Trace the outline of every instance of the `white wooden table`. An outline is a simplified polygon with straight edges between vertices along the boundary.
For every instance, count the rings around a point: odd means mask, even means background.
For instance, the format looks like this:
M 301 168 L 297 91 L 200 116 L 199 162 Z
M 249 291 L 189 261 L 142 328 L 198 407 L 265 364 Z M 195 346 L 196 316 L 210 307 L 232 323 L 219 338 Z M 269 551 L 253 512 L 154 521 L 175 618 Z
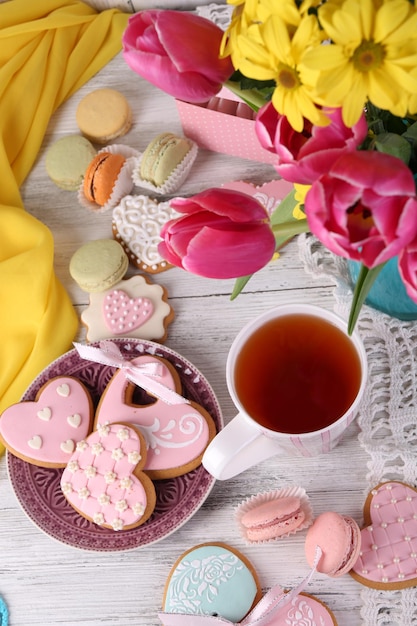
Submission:
M 183 551 L 204 541 L 223 541 L 239 549 L 251 560 L 258 572 L 264 590 L 278 583 L 287 588 L 295 587 L 309 571 L 304 556 L 304 532 L 283 541 L 261 546 L 246 546 L 240 536 L 234 518 L 234 509 L 245 498 L 257 492 L 298 484 L 306 489 L 316 515 L 327 510 L 335 510 L 352 516 L 361 524 L 367 459 L 357 440 L 358 428 L 354 423 L 339 447 L 328 455 L 313 459 L 274 458 L 227 482 L 217 482 L 204 504 L 194 517 L 172 535 L 149 547 L 114 554 L 86 552 L 64 545 L 41 532 L 21 510 L 7 477 L 5 457 L 0 458 L 0 591 L 9 606 L 11 626 L 60 625 L 157 626 L 164 583 L 172 564 Z M 192 362 L 211 383 L 221 405 L 225 422 L 233 418 L 234 410 L 225 384 L 225 365 L 227 353 L 235 335 L 248 320 L 284 301 L 309 302 L 333 309 L 334 301 L 330 282 L 315 283 L 305 273 L 299 258 L 296 244 L 292 243 L 283 251 L 281 258 L 255 276 L 236 301 L 229 301 L 233 281 L 215 281 L 192 276 L 179 269 L 171 269 L 152 278 L 167 287 L 176 316 L 165 344 Z M 111 213 L 96 215 L 79 206 L 74 193 L 61 191 L 49 181 L 44 168 L 45 149 L 60 136 L 76 132 L 75 111 L 80 98 L 94 88 L 108 86 L 123 91 L 135 112 L 132 130 L 120 141 L 141 150 L 157 134 L 166 130 L 182 133 L 174 100 L 150 86 L 129 70 L 119 55 L 56 113 L 51 122 L 39 157 L 23 188 L 23 196 L 27 209 L 50 227 L 55 237 L 57 274 L 67 289 L 79 314 L 86 305 L 88 296 L 73 283 L 68 270 L 69 258 L 83 242 L 100 237 L 111 237 Z M 259 184 L 275 177 L 271 166 L 200 150 L 195 165 L 180 193 L 189 194 L 233 180 L 246 180 Z M 307 590 L 326 603 L 336 616 L 339 626 L 360 625 L 360 585 L 348 575 L 336 580 L 316 574 Z M 80 328 L 79 340 L 85 336 Z

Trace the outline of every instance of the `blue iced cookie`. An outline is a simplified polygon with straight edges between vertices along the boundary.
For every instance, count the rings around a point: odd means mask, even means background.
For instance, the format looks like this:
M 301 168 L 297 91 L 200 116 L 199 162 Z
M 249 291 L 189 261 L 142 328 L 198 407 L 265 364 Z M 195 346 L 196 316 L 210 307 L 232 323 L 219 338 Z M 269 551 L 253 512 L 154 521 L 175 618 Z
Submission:
M 185 552 L 176 562 L 170 572 L 165 588 L 163 602 L 163 611 L 169 613 L 209 615 L 214 615 L 222 617 L 234 623 L 240 622 L 259 600 L 261 596 L 261 588 L 256 574 L 252 566 L 246 558 L 236 550 L 222 543 L 208 543 L 199 545 Z

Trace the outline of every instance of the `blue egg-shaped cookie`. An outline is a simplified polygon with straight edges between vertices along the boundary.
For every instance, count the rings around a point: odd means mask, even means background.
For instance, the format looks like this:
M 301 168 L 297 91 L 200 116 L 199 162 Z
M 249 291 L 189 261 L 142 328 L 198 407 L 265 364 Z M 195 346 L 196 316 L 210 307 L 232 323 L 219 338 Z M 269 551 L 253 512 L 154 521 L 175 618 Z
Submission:
M 204 615 L 216 615 L 233 622 L 240 622 L 259 600 L 261 595 L 260 585 L 256 573 L 247 559 L 235 549 L 221 543 L 208 543 L 199 545 L 185 552 L 177 561 L 172 568 L 167 581 L 163 601 L 163 610 L 168 613 Z

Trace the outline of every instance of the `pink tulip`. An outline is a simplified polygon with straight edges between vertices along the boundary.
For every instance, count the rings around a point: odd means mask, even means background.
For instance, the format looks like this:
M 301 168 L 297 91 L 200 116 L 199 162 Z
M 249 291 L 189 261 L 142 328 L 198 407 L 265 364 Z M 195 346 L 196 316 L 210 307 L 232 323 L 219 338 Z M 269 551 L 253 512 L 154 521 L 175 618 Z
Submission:
M 162 241 L 159 245 L 159 252 L 167 261 L 192 273 L 210 278 L 226 279 L 235 278 L 253 273 L 265 266 L 272 258 L 275 248 L 275 239 L 270 226 L 268 214 L 262 204 L 253 197 L 240 192 L 218 188 L 212 188 L 189 198 L 176 198 L 170 202 L 170 206 L 184 215 L 165 224 L 161 231 Z
M 259 141 L 264 148 L 277 155 L 277 162 L 274 166 L 278 173 L 287 181 L 303 184 L 311 184 L 323 174 L 327 172 L 336 159 L 344 153 L 355 150 L 364 140 L 367 134 L 367 124 L 364 114 L 352 128 L 346 127 L 342 120 L 341 109 L 323 109 L 332 122 L 326 126 L 315 126 L 305 119 L 303 133 L 296 132 L 289 123 L 287 118 L 276 111 L 271 102 L 260 109 L 256 117 L 255 128 Z
M 132 70 L 157 87 L 174 97 L 188 102 L 199 103 L 206 102 L 220 90 L 223 82 L 229 78 L 233 72 L 233 66 L 229 57 L 220 60 L 219 52 L 223 31 L 211 21 L 191 13 L 168 10 L 143 10 L 131 16 L 122 38 L 124 59 Z
M 417 303 L 417 238 L 400 253 L 398 266 L 400 274 L 406 289 L 407 294 L 413 301 Z
M 390 155 L 372 151 L 357 151 L 342 155 L 330 169 L 328 174 L 324 175 L 313 184 L 305 199 L 305 210 L 311 232 L 329 249 L 337 255 L 360 261 L 369 268 L 375 267 L 400 253 L 417 235 L 417 202 L 413 177 L 408 167 L 399 159 Z

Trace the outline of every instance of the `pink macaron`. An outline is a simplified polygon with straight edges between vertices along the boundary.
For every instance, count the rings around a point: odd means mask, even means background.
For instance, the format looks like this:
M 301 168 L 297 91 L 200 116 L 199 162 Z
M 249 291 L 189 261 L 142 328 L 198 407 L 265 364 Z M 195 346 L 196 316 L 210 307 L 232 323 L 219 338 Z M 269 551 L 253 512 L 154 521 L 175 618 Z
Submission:
M 318 545 L 322 549 L 322 555 L 317 565 L 317 571 L 332 577 L 342 576 L 352 568 L 359 555 L 361 543 L 361 536 L 359 527 L 353 518 L 333 512 L 325 512 L 317 517 L 307 533 L 305 544 L 305 552 L 308 564 L 313 567 Z
M 264 541 L 280 537 L 288 533 L 295 531 L 305 521 L 305 513 L 301 505 L 300 498 L 293 496 L 277 498 L 266 501 L 252 508 L 242 515 L 240 521 L 246 537 L 250 541 Z

